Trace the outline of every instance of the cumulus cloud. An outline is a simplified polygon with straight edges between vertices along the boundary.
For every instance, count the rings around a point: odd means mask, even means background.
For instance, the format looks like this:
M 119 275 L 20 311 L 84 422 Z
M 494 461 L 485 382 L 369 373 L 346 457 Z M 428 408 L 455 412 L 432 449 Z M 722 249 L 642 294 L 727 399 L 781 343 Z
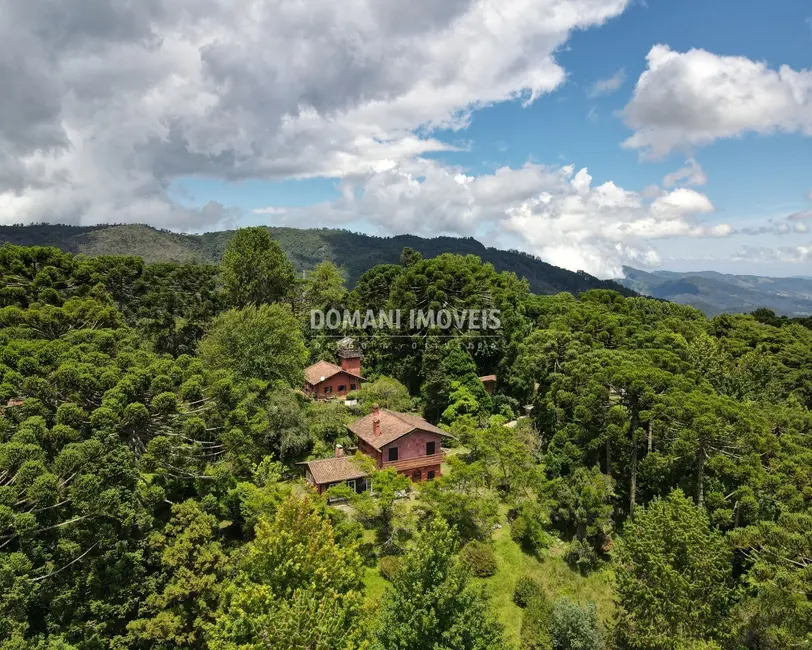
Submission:
M 666 175 L 663 179 L 663 186 L 669 188 L 678 184 L 691 185 L 703 185 L 707 183 L 707 177 L 702 168 L 693 158 L 688 158 L 685 166 L 673 172 Z
M 808 221 L 812 221 L 812 210 L 807 210 L 805 211 L 797 212 L 792 214 L 787 217 L 787 221 L 792 222 L 792 227 L 796 233 L 808 233 L 809 227 L 806 222 Z
M 292 211 L 285 217 L 288 223 L 317 220 L 338 225 L 361 218 L 383 234 L 406 232 L 428 235 L 445 234 L 472 236 L 485 232 L 509 236 L 519 242 L 519 247 L 557 265 L 573 270 L 583 270 L 601 277 L 618 277 L 624 264 L 658 266 L 661 259 L 656 247 L 657 241 L 674 238 L 727 237 L 734 232 L 729 224 L 703 225 L 698 218 L 713 211 L 713 205 L 705 195 L 688 188 L 660 191 L 655 196 L 626 190 L 609 181 L 595 186 L 586 168 L 576 171 L 573 166 L 553 167 L 529 163 L 519 168 L 504 167 L 491 174 L 472 176 L 433 161 L 423 161 L 360 177 L 345 178 L 342 184 L 342 199 Z
M 812 210 L 795 212 L 780 220 L 770 219 L 767 224 L 761 226 L 744 228 L 736 232 L 747 235 L 754 235 L 771 234 L 775 235 L 802 234 L 809 232 L 809 227 L 806 222 L 812 220 Z
M 742 56 L 721 56 L 697 48 L 684 53 L 672 51 L 667 45 L 655 45 L 647 56 L 648 68 L 639 78 L 632 98 L 623 111 L 624 121 L 636 132 L 623 143 L 623 147 L 640 150 L 646 156 L 660 158 L 675 149 L 688 150 L 720 139 L 736 137 L 748 132 L 766 134 L 780 131 L 812 135 L 812 70 L 795 70 L 785 65 L 776 70 L 769 68 L 766 63 L 753 61 Z
M 626 79 L 626 75 L 625 70 L 622 68 L 609 78 L 596 81 L 588 90 L 588 96 L 592 98 L 596 98 L 600 96 L 610 94 L 615 92 L 621 88 Z
M 598 25 L 622 12 L 631 0 L 367 0 L 292 2 L 283 0 L 41 0 L 35 2 L 0 0 L 0 88 L 0 220 L 8 222 L 45 220 L 78 223 L 142 221 L 180 229 L 202 228 L 220 217 L 217 209 L 194 210 L 176 205 L 167 192 L 174 179 L 188 174 L 233 180 L 248 178 L 350 177 L 398 169 L 428 153 L 453 148 L 431 135 L 436 128 L 463 129 L 476 108 L 516 98 L 528 103 L 562 84 L 566 74 L 553 57 L 572 31 Z
M 733 255 L 733 261 L 742 261 L 752 263 L 790 263 L 799 264 L 812 262 L 812 246 L 781 247 L 775 248 L 744 246 Z

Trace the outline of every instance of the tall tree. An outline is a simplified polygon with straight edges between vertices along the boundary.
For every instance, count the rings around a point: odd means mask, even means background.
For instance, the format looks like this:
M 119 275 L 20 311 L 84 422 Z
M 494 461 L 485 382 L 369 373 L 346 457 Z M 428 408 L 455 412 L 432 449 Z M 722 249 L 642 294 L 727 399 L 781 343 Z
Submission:
M 291 292 L 295 282 L 295 269 L 278 243 L 272 239 L 267 228 L 261 227 L 239 229 L 228 242 L 222 261 L 222 274 L 224 286 L 231 305 L 238 307 L 276 302 L 291 297 Z
M 250 305 L 242 309 L 233 309 L 218 316 L 213 322 L 209 331 L 200 343 L 200 356 L 209 367 L 229 369 L 242 377 L 271 381 L 281 380 L 293 387 L 303 386 L 303 370 L 307 354 L 299 324 L 288 306 L 278 305 Z
M 751 647 L 775 650 L 786 648 L 799 649 L 812 647 L 812 535 L 812 513 L 785 513 L 775 522 L 767 521 L 735 531 L 732 535 L 733 542 L 746 557 L 749 570 L 745 577 L 749 598 L 742 604 L 739 618 L 743 620 L 741 633 Z
M 344 306 L 347 298 L 347 291 L 345 285 L 345 279 L 342 270 L 330 261 L 325 261 L 318 264 L 307 276 L 302 289 L 304 306 L 306 310 L 318 309 L 325 311 L 332 309 L 338 309 Z
M 392 585 L 382 600 L 377 640 L 382 650 L 423 650 L 427 648 L 438 650 L 496 650 L 504 647 L 501 626 L 492 618 L 484 592 L 470 584 L 468 573 L 454 554 L 459 549 L 454 533 L 443 520 L 435 520 L 418 538 L 413 548 L 405 554 L 401 567 L 392 578 Z
M 212 646 L 229 650 L 297 650 L 303 648 L 314 650 L 350 650 L 367 647 L 362 594 L 362 562 L 355 546 L 343 547 L 336 542 L 333 528 L 320 500 L 310 496 L 291 496 L 280 505 L 272 521 L 261 520 L 257 526 L 255 540 L 248 545 L 240 561 L 237 576 L 226 590 L 222 607 L 211 632 Z
M 161 564 L 168 578 L 162 590 L 147 597 L 147 606 L 152 615 L 132 622 L 128 625 L 132 638 L 149 642 L 150 648 L 206 648 L 205 629 L 213 620 L 228 565 L 228 558 L 218 539 L 217 518 L 202 511 L 199 503 L 191 500 L 172 506 L 173 515 L 164 532 L 155 542 L 162 547 Z
M 664 499 L 656 499 L 627 522 L 617 555 L 617 601 L 620 611 L 617 631 L 621 640 L 631 647 L 649 650 L 672 650 L 695 642 L 724 640 L 729 630 L 728 615 L 732 602 L 731 554 L 723 535 L 711 528 L 707 514 L 677 489 Z

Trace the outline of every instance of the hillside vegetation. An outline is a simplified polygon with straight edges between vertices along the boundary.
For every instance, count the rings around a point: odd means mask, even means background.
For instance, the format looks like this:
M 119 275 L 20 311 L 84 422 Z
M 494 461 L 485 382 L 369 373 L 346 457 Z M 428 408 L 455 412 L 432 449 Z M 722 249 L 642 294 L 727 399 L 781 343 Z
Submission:
M 442 237 L 427 239 L 409 235 L 378 237 L 332 229 L 306 229 L 271 227 L 269 231 L 273 239 L 279 242 L 299 274 L 313 269 L 320 262 L 331 261 L 343 269 L 349 286 L 353 286 L 363 273 L 376 265 L 399 263 L 402 249 L 408 246 L 426 257 L 434 257 L 444 253 L 473 254 L 494 265 L 498 270 L 512 272 L 527 279 L 533 292 L 540 294 L 551 294 L 563 291 L 576 293 L 597 288 L 613 289 L 625 295 L 635 295 L 631 291 L 612 281 L 603 281 L 582 272 L 573 272 L 553 266 L 525 253 L 487 248 L 473 238 Z M 234 231 L 213 232 L 200 235 L 185 235 L 140 225 L 119 225 L 83 227 L 42 224 L 29 226 L 0 226 L 0 244 L 5 242 L 26 246 L 55 246 L 66 252 L 94 255 L 133 255 L 141 257 L 147 262 L 186 262 L 217 263 Z
M 406 248 L 397 263 L 372 267 L 348 290 L 337 266 L 323 261 L 303 280 L 266 229 L 242 229 L 227 245 L 220 264 L 146 263 L 140 257 L 72 255 L 51 247 L 0 247 L 0 650 L 303 650 L 805 650 L 812 647 L 812 332 L 808 321 L 777 317 L 773 312 L 707 317 L 692 307 L 602 289 L 540 297 L 522 279 L 472 255 L 444 254 L 428 259 Z M 303 480 L 300 463 L 356 445 L 346 425 L 372 410 L 372 404 L 420 415 L 451 434 L 442 474 L 420 483 L 365 460 L 373 490 L 359 493 L 342 483 L 320 496 Z M 394 330 L 358 324 L 333 333 L 309 327 L 309 311 L 333 309 L 499 310 L 500 326 L 485 332 L 470 324 Z M 304 368 L 319 359 L 336 360 L 336 338 L 348 334 L 361 349 L 365 383 L 355 395 L 358 404 L 312 400 L 303 394 Z M 478 377 L 498 375 L 491 395 Z
M 812 278 L 805 277 L 776 278 L 761 276 L 724 274 L 710 271 L 683 273 L 664 271 L 646 272 L 629 267 L 624 267 L 625 278 L 617 281 L 626 287 L 642 294 L 696 307 L 709 316 L 725 313 L 747 313 L 760 309 L 768 309 L 785 316 L 812 316 Z

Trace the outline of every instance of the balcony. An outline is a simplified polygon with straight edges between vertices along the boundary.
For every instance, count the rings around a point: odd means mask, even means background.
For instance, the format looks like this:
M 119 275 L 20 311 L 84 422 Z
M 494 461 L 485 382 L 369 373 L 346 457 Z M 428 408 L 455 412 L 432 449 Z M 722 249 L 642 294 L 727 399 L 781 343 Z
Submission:
M 392 468 L 399 472 L 405 472 L 434 465 L 439 465 L 443 463 L 445 459 L 445 453 L 442 451 L 432 455 L 420 456 L 401 460 L 382 463 L 381 469 L 387 469 Z

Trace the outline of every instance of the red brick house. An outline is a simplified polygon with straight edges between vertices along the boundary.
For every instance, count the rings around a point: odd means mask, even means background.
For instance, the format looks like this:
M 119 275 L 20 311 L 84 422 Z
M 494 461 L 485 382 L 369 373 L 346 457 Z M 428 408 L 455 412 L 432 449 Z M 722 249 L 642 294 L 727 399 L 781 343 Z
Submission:
M 344 456 L 343 448 L 337 444 L 335 457 L 298 463 L 305 467 L 305 477 L 308 482 L 315 487 L 319 494 L 324 494 L 326 490 L 341 483 L 345 483 L 352 489 L 360 493 L 367 488 L 366 478 L 368 474 L 361 467 L 357 460 L 353 457 Z
M 407 475 L 414 481 L 431 480 L 441 475 L 441 467 L 444 457 L 441 447 L 442 439 L 453 437 L 418 416 L 380 409 L 375 404 L 372 413 L 348 426 L 349 431 L 358 438 L 358 451 L 374 459 L 377 469 L 395 468 L 398 473 Z
M 317 399 L 328 399 L 345 396 L 350 392 L 360 389 L 364 379 L 360 373 L 360 353 L 355 350 L 343 350 L 338 353 L 341 358 L 341 366 L 325 361 L 319 361 L 305 369 L 305 393 Z
M 441 448 L 442 440 L 451 436 L 418 416 L 380 409 L 375 405 L 371 414 L 358 420 L 347 427 L 358 439 L 358 451 L 373 459 L 377 470 L 393 468 L 399 473 L 406 475 L 414 482 L 432 480 L 440 476 L 444 454 Z M 366 474 L 353 457 L 344 457 L 342 447 L 336 446 L 336 457 L 299 463 L 304 466 L 306 479 L 321 494 L 334 485 L 345 483 L 359 492 L 367 487 Z

